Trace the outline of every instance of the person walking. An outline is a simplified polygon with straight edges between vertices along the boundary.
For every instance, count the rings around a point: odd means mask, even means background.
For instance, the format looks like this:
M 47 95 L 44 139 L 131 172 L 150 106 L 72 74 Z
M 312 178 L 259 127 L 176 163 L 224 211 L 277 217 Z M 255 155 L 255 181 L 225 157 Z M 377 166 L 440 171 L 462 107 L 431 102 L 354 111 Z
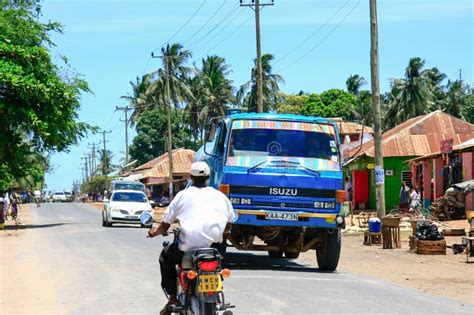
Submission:
M 12 191 L 10 194 L 11 213 L 12 220 L 17 220 L 19 209 L 20 209 L 19 200 L 18 196 L 16 192 Z
M 4 226 L 6 219 L 7 211 L 7 204 L 4 198 L 4 196 L 3 192 L 0 192 L 0 230 L 4 228 Z
M 418 186 L 414 186 L 411 193 L 410 194 L 410 212 L 412 212 L 414 214 L 417 209 L 419 209 L 421 200 L 421 196 L 418 189 Z
M 40 208 L 41 195 L 41 191 L 38 189 L 37 188 L 34 192 L 35 201 L 38 208 L 39 206 Z

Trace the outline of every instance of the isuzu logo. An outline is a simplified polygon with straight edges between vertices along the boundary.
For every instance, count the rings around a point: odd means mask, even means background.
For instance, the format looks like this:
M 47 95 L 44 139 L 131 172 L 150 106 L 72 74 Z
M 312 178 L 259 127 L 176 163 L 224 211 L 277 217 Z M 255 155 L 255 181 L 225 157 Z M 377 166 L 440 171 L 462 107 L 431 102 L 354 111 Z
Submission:
M 298 192 L 298 190 L 297 189 L 287 188 L 269 188 L 269 193 L 270 195 L 289 196 L 297 196 Z

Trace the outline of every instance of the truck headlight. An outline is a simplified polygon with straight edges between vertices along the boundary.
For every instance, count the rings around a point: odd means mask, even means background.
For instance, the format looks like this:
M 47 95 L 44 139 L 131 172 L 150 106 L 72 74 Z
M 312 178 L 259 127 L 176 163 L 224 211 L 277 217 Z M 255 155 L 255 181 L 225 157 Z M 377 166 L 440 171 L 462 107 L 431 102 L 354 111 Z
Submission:
M 240 204 L 240 198 L 231 197 L 230 200 L 232 204 Z
M 329 209 L 334 209 L 335 207 L 335 203 L 333 202 L 325 202 L 324 204 L 324 208 Z
M 315 202 L 314 203 L 314 208 L 324 208 L 324 202 L 317 201 Z
M 241 198 L 241 204 L 244 205 L 251 205 L 252 203 L 252 202 L 250 198 Z

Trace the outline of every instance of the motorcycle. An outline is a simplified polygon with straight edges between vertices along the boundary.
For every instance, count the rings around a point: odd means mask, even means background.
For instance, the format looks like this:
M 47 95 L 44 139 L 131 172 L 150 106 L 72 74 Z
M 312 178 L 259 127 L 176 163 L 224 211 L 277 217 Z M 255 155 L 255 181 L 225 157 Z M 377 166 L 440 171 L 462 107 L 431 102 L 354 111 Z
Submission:
M 215 314 L 230 315 L 234 314 L 228 309 L 236 307 L 225 302 L 222 282 L 230 276 L 230 270 L 226 268 L 222 268 L 222 257 L 218 250 L 214 248 L 200 248 L 185 252 L 181 264 L 177 266 L 177 272 L 178 276 L 177 285 L 178 291 L 177 298 L 180 303 L 169 310 L 171 314 L 190 315 L 217 315 Z M 143 225 L 150 225 L 153 219 L 147 213 L 143 213 L 140 219 Z M 179 227 L 168 231 L 174 235 L 173 242 L 177 242 L 181 231 Z M 169 241 L 163 241 L 163 248 L 169 245 Z

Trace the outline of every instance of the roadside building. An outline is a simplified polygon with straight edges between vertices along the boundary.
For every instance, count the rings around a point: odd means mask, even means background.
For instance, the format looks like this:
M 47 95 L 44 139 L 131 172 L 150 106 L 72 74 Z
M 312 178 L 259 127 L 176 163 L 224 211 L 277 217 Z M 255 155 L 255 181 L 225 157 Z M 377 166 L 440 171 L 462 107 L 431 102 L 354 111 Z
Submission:
M 399 193 L 403 180 L 410 186 L 419 183 L 416 171 L 407 161 L 420 157 L 434 154 L 440 151 L 440 145 L 442 141 L 451 139 L 454 146 L 458 145 L 474 138 L 474 125 L 440 111 L 436 111 L 431 113 L 413 118 L 385 132 L 382 137 L 382 147 L 384 159 L 385 181 L 385 199 L 387 212 L 399 205 Z M 354 209 L 376 209 L 374 165 L 375 147 L 372 139 L 360 147 L 352 149 L 349 153 L 350 158 L 344 163 L 344 174 L 352 177 L 353 195 L 352 200 Z M 426 182 L 420 187 L 424 200 L 431 200 L 429 190 L 423 188 L 428 187 L 431 183 Z M 424 172 L 432 172 L 432 168 L 426 163 Z
M 169 162 L 168 153 L 166 153 L 148 162 L 133 169 L 126 179 L 138 180 L 146 185 L 150 199 L 155 199 L 160 197 L 164 194 L 166 195 L 169 191 L 170 180 L 169 175 Z M 175 193 L 181 190 L 185 187 L 186 183 L 189 178 L 189 174 L 195 153 L 193 150 L 181 148 L 179 148 L 172 151 L 173 161 L 173 190 Z
M 474 138 L 457 145 L 453 145 L 453 141 L 448 139 L 443 142 L 438 152 L 409 160 L 412 176 L 412 181 L 416 182 L 418 186 L 423 187 L 424 206 L 427 207 L 435 200 L 443 196 L 446 190 L 454 184 L 474 179 L 473 173 L 474 163 L 473 155 L 474 149 Z M 465 211 L 473 210 L 472 194 L 467 194 L 465 202 Z

